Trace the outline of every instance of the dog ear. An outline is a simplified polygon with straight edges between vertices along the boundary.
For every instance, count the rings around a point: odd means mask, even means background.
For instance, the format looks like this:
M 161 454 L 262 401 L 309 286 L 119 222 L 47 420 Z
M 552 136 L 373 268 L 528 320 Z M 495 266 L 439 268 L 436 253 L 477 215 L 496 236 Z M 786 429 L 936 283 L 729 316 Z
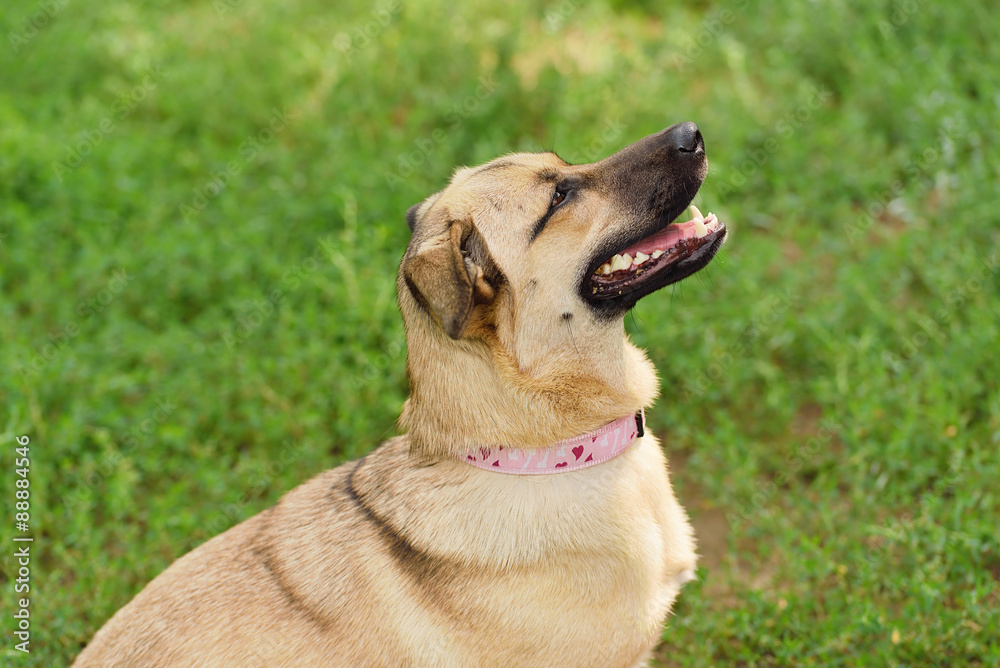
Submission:
M 412 233 L 415 229 L 418 218 L 418 213 L 423 203 L 418 203 L 409 208 L 406 213 L 406 223 Z
M 415 231 L 418 224 L 423 216 L 433 205 L 441 195 L 441 191 L 438 191 L 423 201 L 411 206 L 406 213 L 406 221 L 411 232 Z
M 468 328 L 474 306 L 492 299 L 495 291 L 485 279 L 482 268 L 465 252 L 464 245 L 474 231 L 471 220 L 467 218 L 453 219 L 446 210 L 430 211 L 420 222 L 421 240 L 411 246 L 403 260 L 403 274 L 414 295 L 438 320 L 447 334 L 453 339 L 460 339 Z

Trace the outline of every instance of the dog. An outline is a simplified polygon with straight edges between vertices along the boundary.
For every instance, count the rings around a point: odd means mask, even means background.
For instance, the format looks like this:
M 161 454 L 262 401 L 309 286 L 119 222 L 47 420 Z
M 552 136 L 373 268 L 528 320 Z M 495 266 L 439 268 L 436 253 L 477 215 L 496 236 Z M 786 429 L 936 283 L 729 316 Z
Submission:
M 706 176 L 707 162 L 701 132 L 692 122 L 663 129 L 594 164 L 570 165 L 551 152 L 506 155 L 477 168 L 459 168 L 446 188 L 406 212 L 412 235 L 398 272 L 397 293 L 407 335 L 410 394 L 400 417 L 401 434 L 366 456 L 321 474 L 285 495 L 278 504 L 210 540 L 175 562 L 106 623 L 76 660 L 74 666 L 273 666 L 608 667 L 645 665 L 660 637 L 665 620 L 683 584 L 694 577 L 696 558 L 693 531 L 670 486 L 664 453 L 644 424 L 643 412 L 659 392 L 654 366 L 626 335 L 623 316 L 639 299 L 706 266 L 726 239 L 727 229 L 713 214 L 671 223 L 687 209 Z

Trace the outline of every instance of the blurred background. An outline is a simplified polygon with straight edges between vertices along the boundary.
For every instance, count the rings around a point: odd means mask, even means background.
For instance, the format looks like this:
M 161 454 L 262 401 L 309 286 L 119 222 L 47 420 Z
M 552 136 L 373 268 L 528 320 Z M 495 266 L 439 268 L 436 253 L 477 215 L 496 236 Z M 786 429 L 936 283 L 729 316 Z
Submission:
M 730 242 L 705 272 L 642 301 L 626 321 L 661 373 L 662 395 L 647 417 L 669 456 L 676 491 L 696 526 L 702 558 L 697 582 L 687 585 L 664 632 L 657 660 L 664 666 L 996 665 L 1000 659 L 1000 557 L 997 543 L 1000 412 L 998 205 L 1000 52 L 988 3 L 868 2 L 643 2 L 574 0 L 446 3 L 436 0 L 354 2 L 42 0 L 0 8 L 0 390 L 3 508 L 13 506 L 15 436 L 31 437 L 32 654 L 0 648 L 10 665 L 65 666 L 101 624 L 168 564 L 198 544 L 273 504 L 286 491 L 322 470 L 363 454 L 391 434 L 406 392 L 405 341 L 394 295 L 394 273 L 408 238 L 404 210 L 445 185 L 452 170 L 514 151 L 554 150 L 570 162 L 592 162 L 677 121 L 694 120 L 704 133 L 711 171 L 695 203 L 728 223 Z M 4 638 L 14 604 L 13 509 L 1 524 Z

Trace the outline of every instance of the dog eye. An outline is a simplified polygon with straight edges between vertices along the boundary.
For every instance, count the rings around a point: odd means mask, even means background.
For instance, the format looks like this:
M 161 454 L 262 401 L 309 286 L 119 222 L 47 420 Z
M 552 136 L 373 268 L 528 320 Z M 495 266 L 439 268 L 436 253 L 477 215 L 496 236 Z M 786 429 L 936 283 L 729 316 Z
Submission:
M 554 194 L 552 201 L 549 208 L 555 208 L 564 201 L 566 197 L 566 193 L 561 191 L 557 190 Z

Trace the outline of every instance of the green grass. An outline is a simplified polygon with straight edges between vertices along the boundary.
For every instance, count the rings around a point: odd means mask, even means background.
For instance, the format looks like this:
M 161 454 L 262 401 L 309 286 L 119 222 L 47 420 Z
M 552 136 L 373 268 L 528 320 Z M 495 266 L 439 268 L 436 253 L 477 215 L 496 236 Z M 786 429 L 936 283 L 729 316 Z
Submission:
M 998 150 L 995 17 L 983 4 L 918 2 L 698 3 L 609 2 L 491 3 L 147 2 L 14 5 L 0 9 L 5 45 L 0 51 L 0 429 L 3 490 L 14 490 L 14 436 L 31 437 L 32 653 L 13 652 L 13 510 L 1 523 L 4 659 L 25 666 L 65 666 L 100 625 L 162 569 L 193 546 L 257 512 L 317 472 L 364 453 L 390 433 L 405 395 L 405 340 L 394 300 L 394 271 L 407 239 L 405 208 L 441 187 L 457 164 L 476 164 L 508 151 L 554 149 L 572 161 L 593 161 L 675 121 L 696 120 L 705 136 L 712 168 L 698 200 L 731 228 L 730 244 L 706 272 L 643 301 L 626 322 L 661 371 L 663 393 L 648 417 L 672 461 L 675 489 L 696 524 L 703 556 L 699 581 L 685 588 L 658 651 L 664 666 L 991 666 L 1000 662 L 1000 559 L 997 539 L 1000 426 Z

